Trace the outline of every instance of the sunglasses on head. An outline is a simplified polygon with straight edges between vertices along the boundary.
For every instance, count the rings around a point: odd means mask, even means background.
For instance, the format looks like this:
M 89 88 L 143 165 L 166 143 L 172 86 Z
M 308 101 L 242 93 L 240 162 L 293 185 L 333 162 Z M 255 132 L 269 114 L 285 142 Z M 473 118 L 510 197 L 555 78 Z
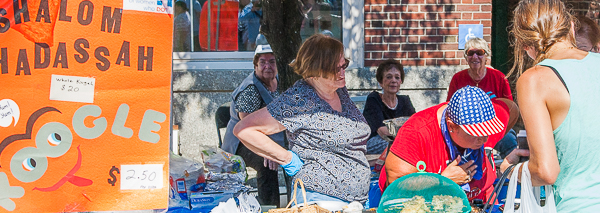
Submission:
M 473 56 L 475 54 L 479 55 L 477 56 L 481 56 L 485 55 L 486 51 L 482 49 L 472 49 L 474 50 L 470 50 L 467 52 L 467 56 Z

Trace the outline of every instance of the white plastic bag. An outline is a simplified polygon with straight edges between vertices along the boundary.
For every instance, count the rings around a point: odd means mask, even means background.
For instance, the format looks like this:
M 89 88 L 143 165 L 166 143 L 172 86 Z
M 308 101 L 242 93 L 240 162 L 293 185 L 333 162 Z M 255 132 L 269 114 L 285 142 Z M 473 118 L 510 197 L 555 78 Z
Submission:
M 249 195 L 245 192 L 243 192 L 237 197 L 239 202 L 238 209 L 240 213 L 260 213 L 261 211 L 261 207 L 259 203 L 255 197 Z
M 539 203 L 540 199 L 540 187 L 532 187 L 531 176 L 528 167 L 528 161 L 517 164 L 514 169 L 510 179 L 505 205 L 504 213 L 556 213 L 556 208 L 552 185 L 546 185 L 545 187 L 546 199 L 545 204 L 542 208 Z M 521 175 L 521 195 L 520 197 L 521 201 L 519 209 L 514 210 L 514 206 L 518 177 L 518 171 L 521 166 L 523 167 Z
M 246 170 L 246 166 L 241 156 L 231 154 L 224 151 L 218 148 L 211 148 L 202 151 L 202 156 L 204 164 L 209 172 L 206 176 L 207 180 L 211 181 L 230 180 L 236 181 L 242 183 L 246 181 L 247 175 Z
M 235 200 L 232 198 L 231 198 L 226 201 L 228 202 L 220 202 L 219 205 L 211 210 L 210 213 L 240 213 L 237 207 Z
M 189 158 L 184 157 L 171 153 L 169 165 L 169 180 L 170 184 L 169 199 L 169 209 L 182 208 L 190 209 L 189 196 L 193 189 L 203 188 L 202 184 L 204 184 L 204 168 L 201 163 Z

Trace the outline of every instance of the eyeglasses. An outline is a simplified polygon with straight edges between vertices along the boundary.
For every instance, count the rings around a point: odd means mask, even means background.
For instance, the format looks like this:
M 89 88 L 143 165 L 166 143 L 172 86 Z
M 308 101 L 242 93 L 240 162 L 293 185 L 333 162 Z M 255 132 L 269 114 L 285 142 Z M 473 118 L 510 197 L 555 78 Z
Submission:
M 467 52 L 467 56 L 474 56 L 472 55 L 477 54 L 479 56 L 484 56 L 486 53 L 486 51 L 482 49 L 472 49 L 474 50 L 470 50 Z
M 276 66 L 276 62 L 275 60 L 263 61 L 265 60 L 261 60 L 258 62 L 259 66 L 263 67 L 268 64 L 272 66 L 272 67 Z
M 344 64 L 342 66 L 338 67 L 337 66 L 337 70 L 344 69 L 344 70 L 348 67 L 350 62 L 349 60 L 344 58 Z

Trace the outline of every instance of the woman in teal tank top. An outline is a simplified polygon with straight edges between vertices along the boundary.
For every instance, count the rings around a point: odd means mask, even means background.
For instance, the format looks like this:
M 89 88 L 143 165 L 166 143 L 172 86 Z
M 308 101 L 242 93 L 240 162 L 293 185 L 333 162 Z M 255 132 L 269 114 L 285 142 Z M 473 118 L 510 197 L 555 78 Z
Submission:
M 515 19 L 513 25 L 515 63 L 509 75 L 515 72 L 520 76 L 517 83 L 517 94 L 523 120 L 526 128 L 530 152 L 529 168 L 534 186 L 547 185 L 554 185 L 554 193 L 558 212 L 598 212 L 600 207 L 600 109 L 600 55 L 579 50 L 576 48 L 574 36 L 574 20 L 560 0 L 522 0 L 514 11 Z M 525 63 L 527 55 L 533 59 L 535 66 L 530 67 Z M 514 153 L 507 162 L 516 164 Z

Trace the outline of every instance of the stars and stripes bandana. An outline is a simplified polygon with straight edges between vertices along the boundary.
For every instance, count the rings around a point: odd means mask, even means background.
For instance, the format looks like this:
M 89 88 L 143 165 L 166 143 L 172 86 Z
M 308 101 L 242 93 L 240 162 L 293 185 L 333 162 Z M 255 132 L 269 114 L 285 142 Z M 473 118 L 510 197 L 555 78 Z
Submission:
M 504 124 L 500 121 L 496 115 L 495 110 L 490 99 L 483 90 L 477 87 L 467 86 L 460 89 L 454 93 L 448 105 L 448 115 L 452 121 L 454 123 L 460 126 L 467 134 L 478 137 L 489 136 L 500 132 L 504 130 Z

